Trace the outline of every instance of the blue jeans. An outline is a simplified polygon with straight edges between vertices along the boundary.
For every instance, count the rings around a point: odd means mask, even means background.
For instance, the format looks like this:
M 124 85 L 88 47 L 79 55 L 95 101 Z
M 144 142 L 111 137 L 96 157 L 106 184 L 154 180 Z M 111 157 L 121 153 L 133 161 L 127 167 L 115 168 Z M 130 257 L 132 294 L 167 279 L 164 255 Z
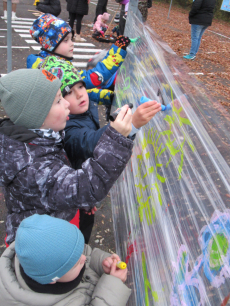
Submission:
M 204 32 L 207 28 L 208 26 L 199 25 L 191 24 L 191 45 L 190 54 L 191 56 L 195 56 L 199 49 L 199 48 L 201 41 L 202 36 Z

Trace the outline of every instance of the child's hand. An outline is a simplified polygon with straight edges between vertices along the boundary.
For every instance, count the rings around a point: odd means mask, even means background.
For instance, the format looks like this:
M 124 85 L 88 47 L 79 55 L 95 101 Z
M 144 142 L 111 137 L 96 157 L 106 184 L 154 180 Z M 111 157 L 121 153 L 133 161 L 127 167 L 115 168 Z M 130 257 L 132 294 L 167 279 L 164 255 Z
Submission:
M 104 259 L 102 263 L 102 266 L 105 273 L 109 274 L 111 272 L 111 268 L 114 261 L 115 260 L 117 261 L 115 262 L 120 261 L 120 259 L 118 255 L 116 254 L 112 254 L 111 256 Z
M 127 268 L 125 269 L 120 269 L 116 267 L 117 260 L 114 260 L 111 267 L 110 275 L 111 275 L 120 279 L 121 279 L 122 282 L 125 282 L 127 278 L 127 272 L 128 272 Z
M 110 122 L 110 125 L 121 134 L 126 137 L 129 135 L 132 129 L 132 114 L 131 109 L 127 106 L 129 105 L 126 105 L 122 107 L 120 112 L 117 116 L 115 121 L 114 122 Z
M 130 43 L 131 42 L 129 38 L 122 35 L 121 35 L 117 37 L 115 44 L 116 46 L 123 49 L 123 50 L 127 50 L 126 49 Z
M 132 122 L 135 128 L 137 128 L 137 129 L 148 123 L 155 115 L 155 114 L 161 110 L 161 104 L 156 101 L 150 101 L 146 102 L 137 107 L 136 111 L 134 113 L 132 118 Z
M 97 210 L 96 206 L 94 207 L 89 211 L 85 211 L 85 214 L 92 215 L 90 214 L 94 215 Z

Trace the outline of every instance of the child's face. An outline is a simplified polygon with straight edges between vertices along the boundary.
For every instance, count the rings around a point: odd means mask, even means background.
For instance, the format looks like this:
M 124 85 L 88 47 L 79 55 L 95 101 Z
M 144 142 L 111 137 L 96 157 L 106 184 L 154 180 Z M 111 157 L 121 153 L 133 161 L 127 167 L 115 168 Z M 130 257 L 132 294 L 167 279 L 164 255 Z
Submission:
M 73 54 L 74 44 L 72 40 L 72 33 L 69 33 L 59 45 L 55 50 L 55 53 L 62 55 L 66 57 L 73 57 Z
M 86 260 L 86 256 L 82 254 L 79 260 L 78 261 L 71 270 L 70 270 L 64 275 L 59 279 L 58 278 L 58 282 L 69 282 L 75 279 L 79 274 L 84 265 Z
M 69 108 L 69 102 L 66 101 L 62 96 L 60 89 L 59 89 L 57 93 L 51 108 L 41 128 L 42 129 L 51 129 L 56 132 L 60 131 L 64 129 L 66 125 L 66 120 L 69 120 L 68 116 L 70 112 L 68 106 Z
M 66 96 L 65 94 L 65 98 L 70 104 L 69 108 L 71 114 L 81 114 L 87 111 L 89 106 L 89 99 L 87 91 L 82 82 L 79 82 L 72 87 L 70 91 Z

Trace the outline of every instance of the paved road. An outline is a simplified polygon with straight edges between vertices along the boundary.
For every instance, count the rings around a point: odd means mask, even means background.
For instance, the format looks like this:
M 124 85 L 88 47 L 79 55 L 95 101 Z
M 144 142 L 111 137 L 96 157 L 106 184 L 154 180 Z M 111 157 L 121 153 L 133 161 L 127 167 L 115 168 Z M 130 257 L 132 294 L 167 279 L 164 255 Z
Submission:
M 26 68 L 26 59 L 29 54 L 34 53 L 38 53 L 39 45 L 34 41 L 32 39 L 29 33 L 29 29 L 34 19 L 36 19 L 35 13 L 36 15 L 35 7 L 32 0 L 20 0 L 20 4 L 17 7 L 17 16 L 22 18 L 12 23 L 12 65 L 14 69 Z M 106 251 L 115 251 L 112 217 L 111 212 L 111 203 L 108 195 L 96 215 L 95 224 L 90 243 L 92 247 L 97 246 Z M 93 54 L 99 50 L 105 49 L 110 47 L 111 43 L 100 43 L 96 41 L 91 37 L 92 33 L 87 24 L 91 23 L 94 18 L 95 10 L 97 1 L 92 1 L 90 4 L 89 16 L 84 16 L 82 30 L 82 36 L 86 41 L 82 43 L 75 44 L 74 59 L 73 61 L 75 66 L 85 68 L 88 60 Z M 6 35 L 7 23 L 0 17 L 0 74 L 7 74 L 7 42 Z M 5 224 L 6 210 L 4 202 L 4 198 L 0 188 L 0 256 L 5 248 L 4 242 L 5 232 Z M 114 0 L 109 0 L 108 7 L 108 12 L 113 16 L 119 11 L 119 7 Z M 62 8 L 62 12 L 59 17 L 67 21 L 68 13 L 66 10 L 66 0 L 61 0 Z M 105 125 L 104 111 L 103 107 L 99 107 L 100 121 L 101 125 Z M 3 118 L 5 115 L 0 102 L 0 118 Z M 0 15 L 3 15 L 2 7 L 0 7 Z

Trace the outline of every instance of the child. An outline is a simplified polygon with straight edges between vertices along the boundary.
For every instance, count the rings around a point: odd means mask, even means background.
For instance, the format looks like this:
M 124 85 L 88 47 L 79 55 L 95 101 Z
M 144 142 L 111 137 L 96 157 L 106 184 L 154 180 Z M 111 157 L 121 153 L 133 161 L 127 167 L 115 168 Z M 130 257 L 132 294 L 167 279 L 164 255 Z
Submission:
M 0 187 L 4 186 L 5 200 L 7 208 L 6 233 L 6 244 L 14 242 L 16 231 L 21 221 L 25 218 L 36 213 L 41 214 L 47 214 L 72 222 L 78 209 L 90 210 L 107 195 L 110 189 L 122 172 L 132 153 L 133 142 L 127 137 L 131 130 L 132 114 L 127 105 L 123 107 L 115 122 L 111 123 L 102 136 L 94 152 L 94 157 L 83 163 L 81 170 L 73 170 L 63 148 L 63 134 L 58 132 L 65 128 L 69 113 L 69 104 L 61 95 L 60 87 L 62 82 L 46 70 L 21 69 L 10 73 L 0 79 L 0 96 L 2 105 L 10 119 L 4 119 L 0 121 L 0 156 L 1 160 L 0 177 Z
M 45 14 L 36 19 L 31 28 L 30 33 L 35 40 L 42 45 L 42 50 L 38 56 L 32 55 L 28 56 L 27 61 L 27 68 L 38 68 L 42 65 L 45 58 L 49 55 L 53 55 L 47 60 L 50 61 L 49 66 L 52 66 L 52 58 L 54 57 L 58 60 L 67 62 L 70 67 L 76 70 L 70 61 L 72 61 L 74 45 L 72 41 L 72 30 L 66 22 L 49 14 Z M 104 59 L 93 69 L 87 71 L 83 70 L 79 71 L 79 72 L 84 80 L 87 89 L 91 89 L 99 86 L 111 78 L 114 73 L 116 72 L 123 62 L 127 53 L 126 48 L 130 42 L 129 38 L 119 37 L 116 42 L 115 45 L 113 44 Z
M 109 14 L 105 12 L 103 15 L 98 15 L 97 20 L 94 25 L 93 28 L 93 30 L 96 35 L 100 35 L 100 33 L 103 37 L 104 35 L 104 34 L 108 28 L 108 25 L 105 23 L 109 20 L 110 14 Z
M 11 306 L 17 305 L 26 306 L 28 305 L 33 306 L 41 305 L 48 306 L 58 305 L 67 306 L 85 306 L 89 305 L 94 306 L 124 306 L 127 304 L 131 291 L 124 283 L 127 277 L 127 268 L 123 270 L 116 268 L 116 263 L 120 260 L 119 256 L 115 254 L 111 255 L 96 248 L 92 250 L 88 245 L 84 245 L 84 238 L 80 231 L 73 225 L 63 220 L 44 215 L 35 214 L 22 221 L 17 232 L 15 242 L 10 245 L 5 251 L 0 259 L 0 305 Z

